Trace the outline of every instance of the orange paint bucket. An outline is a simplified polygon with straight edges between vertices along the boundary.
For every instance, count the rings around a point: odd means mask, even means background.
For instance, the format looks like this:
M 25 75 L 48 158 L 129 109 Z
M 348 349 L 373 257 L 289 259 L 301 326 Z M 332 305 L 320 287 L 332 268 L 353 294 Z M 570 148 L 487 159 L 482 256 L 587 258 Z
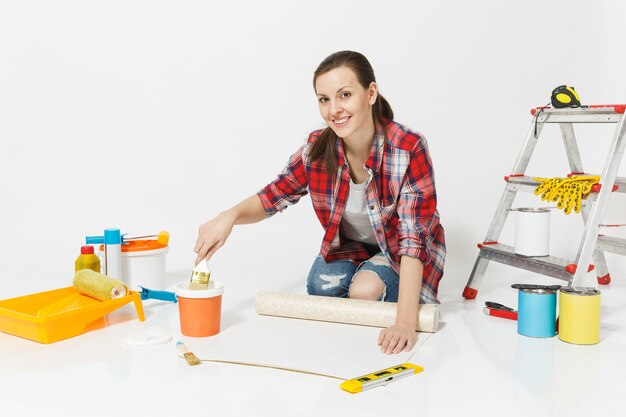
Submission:
M 195 337 L 205 337 L 214 335 L 220 333 L 221 315 L 221 306 L 223 290 L 223 284 L 211 280 L 207 290 L 189 290 L 189 281 L 187 281 L 177 284 L 176 293 L 178 301 L 180 321 L 181 333 L 186 336 Z

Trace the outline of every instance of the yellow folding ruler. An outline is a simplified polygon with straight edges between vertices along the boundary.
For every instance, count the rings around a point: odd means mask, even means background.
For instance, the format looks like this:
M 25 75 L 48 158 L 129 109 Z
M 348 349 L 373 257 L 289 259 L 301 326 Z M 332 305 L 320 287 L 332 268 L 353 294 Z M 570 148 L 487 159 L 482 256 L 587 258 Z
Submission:
M 364 375 L 353 379 L 347 380 L 340 384 L 340 388 L 351 393 L 356 393 L 387 384 L 396 380 L 404 378 L 421 372 L 425 369 L 420 366 L 408 363 L 404 363 L 399 365 L 381 370 L 373 373 Z

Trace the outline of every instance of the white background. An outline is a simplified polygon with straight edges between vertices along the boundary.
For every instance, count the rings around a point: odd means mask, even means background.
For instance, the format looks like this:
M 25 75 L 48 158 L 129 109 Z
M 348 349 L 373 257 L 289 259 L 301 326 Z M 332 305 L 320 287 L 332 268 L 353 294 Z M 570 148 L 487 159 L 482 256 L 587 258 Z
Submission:
M 323 127 L 312 87 L 312 72 L 328 54 L 347 48 L 365 53 L 375 69 L 381 93 L 390 101 L 399 122 L 426 135 L 435 167 L 441 217 L 448 244 L 447 270 L 441 285 L 441 300 L 458 299 L 477 255 L 476 243 L 483 239 L 508 174 L 530 126 L 529 108 L 547 103 L 552 89 L 561 83 L 575 86 L 585 104 L 625 102 L 623 28 L 626 3 L 619 1 L 428 1 L 263 1 L 3 1 L 0 7 L 0 298 L 70 285 L 74 262 L 85 235 L 101 234 L 108 226 L 136 235 L 168 230 L 171 234 L 168 271 L 190 271 L 198 225 L 269 183 L 311 131 Z M 212 260 L 212 268 L 222 281 L 247 280 L 258 289 L 273 289 L 272 283 L 254 281 L 255 272 L 275 274 L 293 283 L 293 291 L 304 291 L 305 277 L 321 242 L 322 230 L 306 196 L 298 205 L 264 223 L 236 228 L 228 243 Z M 532 175 L 564 176 L 568 171 L 558 127 L 547 126 L 528 172 Z M 613 130 L 595 127 L 577 132 L 587 171 L 599 172 Z M 570 243 L 582 232 L 581 219 L 554 212 L 551 251 L 559 256 L 574 256 L 577 246 Z M 624 202 L 617 195 L 605 221 L 625 223 Z M 524 196 L 516 206 L 541 205 L 537 196 Z M 42 278 L 36 285 L 25 278 L 25 272 L 35 272 Z M 510 240 L 512 227 L 506 226 L 502 241 Z M 609 258 L 610 267 L 622 259 Z
M 585 104 L 626 102 L 624 39 L 625 1 L 275 1 L 20 1 L 0 0 L 0 299 L 72 285 L 74 263 L 85 236 L 99 234 L 109 226 L 137 235 L 169 230 L 168 285 L 189 277 L 198 225 L 269 183 L 311 131 L 323 127 L 312 87 L 313 70 L 330 53 L 347 48 L 365 53 L 376 71 L 380 91 L 391 103 L 398 121 L 427 135 L 435 168 L 440 210 L 448 245 L 446 272 L 440 288 L 442 319 L 440 330 L 426 341 L 411 361 L 425 367 L 425 373 L 353 397 L 339 390 L 337 380 L 215 363 L 188 368 L 173 345 L 180 338 L 177 305 L 146 301 L 146 322 L 139 322 L 131 305 L 108 315 L 110 327 L 47 345 L 0 333 L 0 408 L 10 414 L 37 415 L 60 409 L 67 415 L 127 415 L 177 413 L 227 416 L 322 415 L 381 415 L 387 413 L 430 415 L 613 415 L 622 407 L 624 364 L 624 258 L 607 255 L 613 285 L 602 288 L 601 343 L 593 346 L 572 345 L 554 338 L 536 339 L 517 335 L 515 322 L 484 316 L 481 302 L 490 300 L 517 307 L 512 282 L 557 283 L 501 265 L 490 266 L 476 301 L 460 298 L 477 253 L 476 243 L 483 240 L 511 167 L 531 125 L 530 108 L 548 103 L 551 90 L 562 83 L 575 86 Z M 254 360 L 315 370 L 341 363 L 347 374 L 381 369 L 375 364 L 406 361 L 408 354 L 386 357 L 374 345 L 379 329 L 267 318 L 254 313 L 254 296 L 259 290 L 304 292 L 306 275 L 321 242 L 322 230 L 307 198 L 266 222 L 236 228 L 226 246 L 211 260 L 212 276 L 225 284 L 221 334 L 207 338 L 182 338 L 201 358 Z M 557 126 L 546 126 L 527 173 L 535 176 L 564 176 L 569 170 Z M 586 171 L 600 173 L 613 126 L 584 126 L 577 131 Z M 582 228 L 580 216 L 552 212 L 552 255 L 574 257 Z M 123 342 L 148 328 L 173 336 L 168 345 L 131 350 Z M 604 222 L 626 223 L 624 195 L 615 195 Z M 514 206 L 542 206 L 537 196 L 523 195 Z M 505 227 L 501 242 L 512 244 L 512 221 Z

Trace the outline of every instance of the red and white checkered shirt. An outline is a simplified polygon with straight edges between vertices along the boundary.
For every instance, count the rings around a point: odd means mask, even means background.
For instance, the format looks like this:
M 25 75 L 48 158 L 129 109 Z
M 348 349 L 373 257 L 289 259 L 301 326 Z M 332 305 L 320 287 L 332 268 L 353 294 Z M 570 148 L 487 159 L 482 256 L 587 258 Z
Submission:
M 424 266 L 421 297 L 427 301 L 437 303 L 438 286 L 443 273 L 446 250 L 444 232 L 439 220 L 433 170 L 426 140 L 421 134 L 413 132 L 396 122 L 383 119 L 380 123 L 376 121 L 373 145 L 365 167 L 369 175 L 366 190 L 368 213 L 380 248 L 398 274 L 401 256 L 406 255 L 420 259 Z M 358 263 L 371 258 L 363 243 L 349 240 L 339 233 L 341 220 L 343 215 L 350 187 L 350 175 L 341 140 L 336 140 L 338 163 L 337 175 L 333 178 L 328 175 L 322 160 L 311 162 L 309 156 L 310 148 L 323 131 L 319 130 L 311 133 L 305 144 L 290 157 L 287 165 L 275 180 L 257 193 L 268 217 L 299 201 L 302 196 L 310 194 L 315 212 L 325 232 L 320 252 L 326 262 L 342 259 L 348 259 Z

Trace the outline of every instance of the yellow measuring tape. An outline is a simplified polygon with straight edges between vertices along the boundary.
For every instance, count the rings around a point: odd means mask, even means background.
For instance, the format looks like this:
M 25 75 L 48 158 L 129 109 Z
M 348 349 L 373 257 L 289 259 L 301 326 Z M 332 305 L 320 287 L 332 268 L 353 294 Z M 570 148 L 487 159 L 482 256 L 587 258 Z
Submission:
M 534 191 L 535 196 L 541 194 L 541 201 L 557 202 L 557 208 L 562 209 L 566 214 L 570 214 L 572 209 L 578 214 L 581 210 L 583 198 L 590 192 L 593 185 L 599 182 L 601 176 L 586 176 L 572 175 L 571 177 L 565 178 L 534 178 L 541 183 Z

